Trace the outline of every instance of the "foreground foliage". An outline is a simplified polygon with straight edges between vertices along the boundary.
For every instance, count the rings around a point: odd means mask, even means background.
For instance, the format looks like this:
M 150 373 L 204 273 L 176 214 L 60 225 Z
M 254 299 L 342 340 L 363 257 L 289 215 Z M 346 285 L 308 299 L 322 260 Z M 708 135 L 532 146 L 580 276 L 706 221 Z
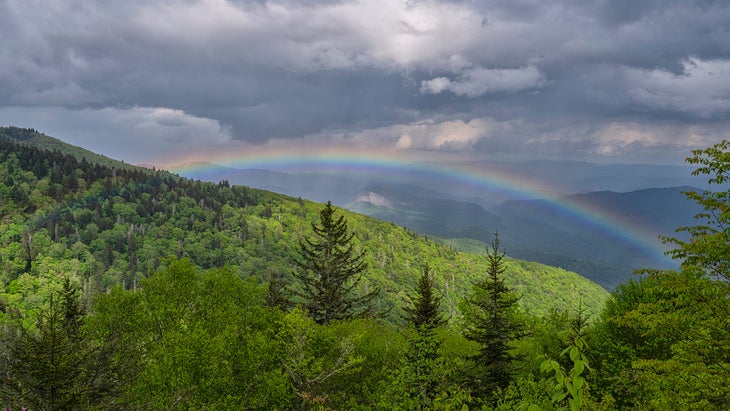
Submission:
M 678 271 L 644 270 L 642 278 L 619 287 L 609 301 L 596 331 L 598 344 L 597 357 L 599 365 L 597 383 L 603 393 L 613 396 L 619 405 L 655 409 L 672 409 L 722 410 L 730 408 L 730 273 L 730 209 L 727 185 L 730 166 L 730 143 L 724 141 L 708 149 L 694 151 L 688 162 L 701 165 L 694 173 L 711 176 L 708 182 L 721 190 L 686 193 L 687 197 L 696 201 L 706 211 L 696 216 L 699 225 L 678 229 L 691 235 L 688 241 L 670 238 L 665 241 L 678 246 L 671 254 L 682 262 Z

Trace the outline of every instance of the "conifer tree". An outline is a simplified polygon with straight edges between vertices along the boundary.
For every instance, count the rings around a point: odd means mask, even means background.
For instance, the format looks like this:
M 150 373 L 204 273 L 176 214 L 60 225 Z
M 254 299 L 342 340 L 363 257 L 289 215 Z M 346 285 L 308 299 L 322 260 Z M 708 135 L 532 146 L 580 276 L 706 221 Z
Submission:
M 403 308 L 406 314 L 405 318 L 419 333 L 423 331 L 429 331 L 442 325 L 446 322 L 443 313 L 440 312 L 440 297 L 436 294 L 434 280 L 429 266 L 426 264 L 416 286 L 416 294 L 409 297 L 411 304 Z
M 473 365 L 470 383 L 473 395 L 486 401 L 493 401 L 495 392 L 506 387 L 512 379 L 514 358 L 510 351 L 513 347 L 513 342 L 524 334 L 525 324 L 519 319 L 516 310 L 519 298 L 504 282 L 505 265 L 504 260 L 505 252 L 500 250 L 499 233 L 495 233 L 491 247 L 487 247 L 487 257 L 488 267 L 486 276 L 473 284 L 472 292 L 464 301 L 462 311 L 464 318 L 464 337 L 479 344 L 479 351 L 472 357 Z
M 363 272 L 367 266 L 363 258 L 365 252 L 356 252 L 352 242 L 353 234 L 349 232 L 347 223 L 343 216 L 336 217 L 334 208 L 330 201 L 320 212 L 320 224 L 312 224 L 314 235 L 299 242 L 299 256 L 294 258 L 298 268 L 293 275 L 301 281 L 302 290 L 291 290 L 293 294 L 303 299 L 303 305 L 308 311 L 310 316 L 319 324 L 326 324 L 333 320 L 354 318 L 372 310 L 371 303 L 378 294 L 379 288 L 359 296 L 355 294 Z
M 281 309 L 283 311 L 288 311 L 290 305 L 290 301 L 287 295 L 285 286 L 277 274 L 268 273 L 268 285 L 266 289 L 265 300 L 268 307 Z
M 404 387 L 400 395 L 408 398 L 403 398 L 404 403 L 410 401 L 409 408 L 421 410 L 429 409 L 434 399 L 439 393 L 439 375 L 442 370 L 443 361 L 439 359 L 439 351 L 442 342 L 439 336 L 435 333 L 436 329 L 446 323 L 444 316 L 440 311 L 440 298 L 436 293 L 434 281 L 430 268 L 426 265 L 417 283 L 415 296 L 409 296 L 411 304 L 403 308 L 406 314 L 405 318 L 410 326 L 415 327 L 416 335 L 411 339 L 409 348 L 404 357 L 406 363 L 401 368 L 399 377 Z
M 81 305 L 78 290 L 66 277 L 61 294 L 60 303 L 51 295 L 49 308 L 39 315 L 34 329 L 24 326 L 20 317 L 14 322 L 5 326 L 2 344 L 8 367 L 6 381 L 1 395 L 3 402 L 27 404 L 37 409 L 58 410 L 77 409 L 86 402 L 94 389 L 95 377 L 102 372 L 98 370 L 89 371 L 86 361 L 92 350 L 80 335 L 80 327 L 85 314 Z

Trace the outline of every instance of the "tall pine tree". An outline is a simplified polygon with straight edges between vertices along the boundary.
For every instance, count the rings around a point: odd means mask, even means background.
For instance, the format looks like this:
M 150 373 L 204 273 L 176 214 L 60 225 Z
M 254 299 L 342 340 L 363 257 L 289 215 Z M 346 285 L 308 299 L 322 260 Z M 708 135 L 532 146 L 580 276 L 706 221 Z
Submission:
M 470 380 L 473 396 L 492 403 L 495 397 L 494 393 L 507 387 L 513 376 L 513 356 L 510 351 L 513 347 L 513 342 L 524 334 L 525 324 L 520 319 L 517 312 L 517 305 L 519 298 L 504 282 L 504 275 L 506 268 L 504 261 L 505 252 L 500 250 L 499 235 L 495 233 L 491 247 L 487 247 L 487 257 L 488 267 L 486 276 L 473 284 L 472 292 L 464 301 L 462 308 L 464 319 L 464 337 L 479 344 L 479 350 L 472 358 L 473 366 Z
M 439 350 L 442 344 L 441 336 L 436 333 L 437 329 L 445 324 L 446 320 L 440 309 L 440 298 L 436 292 L 434 280 L 429 267 L 425 266 L 416 286 L 415 295 L 409 296 L 410 304 L 403 307 L 408 325 L 415 328 L 416 333 L 410 340 L 410 346 L 404 357 L 405 363 L 399 371 L 399 381 L 402 385 L 401 392 L 397 393 L 408 408 L 422 410 L 430 409 L 434 399 L 440 392 L 440 381 L 443 377 L 443 359 L 439 358 Z
M 440 312 L 440 298 L 436 293 L 434 279 L 430 269 L 428 265 L 426 265 L 416 285 L 416 294 L 409 297 L 411 304 L 404 307 L 405 317 L 409 324 L 421 333 L 432 330 L 446 323 L 446 321 L 442 312 Z
M 372 311 L 371 303 L 378 294 L 379 288 L 364 294 L 356 295 L 361 276 L 367 265 L 363 258 L 365 252 L 356 252 L 352 242 L 353 234 L 349 232 L 347 223 L 343 216 L 336 217 L 334 207 L 329 201 L 320 212 L 320 224 L 312 224 L 314 235 L 299 242 L 299 256 L 294 258 L 299 269 L 293 274 L 302 284 L 302 290 L 292 290 L 292 293 L 303 300 L 303 305 L 308 311 L 310 316 L 319 324 L 326 324 L 333 320 L 353 318 Z
M 93 398 L 103 395 L 106 389 L 100 380 L 105 377 L 105 371 L 101 364 L 89 361 L 95 350 L 84 337 L 81 327 L 85 316 L 80 300 L 78 288 L 71 284 L 69 279 L 65 277 L 59 302 L 52 293 L 49 307 L 39 315 L 34 328 L 23 325 L 23 318 L 15 318 L 13 322 L 5 324 L 2 339 L 2 350 L 6 364 L 3 387 L 0 391 L 0 399 L 3 403 L 27 405 L 35 409 L 54 410 L 80 409 Z

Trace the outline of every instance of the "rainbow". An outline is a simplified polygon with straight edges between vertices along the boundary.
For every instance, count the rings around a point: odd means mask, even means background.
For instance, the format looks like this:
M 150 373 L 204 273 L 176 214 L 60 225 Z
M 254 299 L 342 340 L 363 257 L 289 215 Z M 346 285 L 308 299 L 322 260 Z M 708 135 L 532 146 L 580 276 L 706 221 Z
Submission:
M 498 192 L 501 196 L 513 199 L 549 199 L 560 213 L 578 220 L 602 232 L 620 239 L 646 252 L 654 258 L 663 259 L 665 250 L 656 235 L 625 223 L 620 216 L 609 214 L 603 210 L 577 203 L 556 195 L 560 190 L 544 187 L 540 183 L 494 170 L 481 168 L 455 162 L 447 164 L 432 162 L 421 162 L 403 157 L 390 151 L 362 150 L 356 153 L 342 149 L 313 149 L 306 153 L 299 149 L 282 149 L 242 153 L 233 153 L 206 158 L 205 162 L 193 162 L 189 158 L 166 159 L 166 164 L 183 164 L 182 166 L 170 167 L 172 171 L 180 173 L 202 173 L 216 166 L 223 166 L 238 169 L 262 169 L 286 172 L 308 172 L 321 171 L 351 173 L 375 173 L 388 176 L 416 176 L 452 185 L 482 195 Z

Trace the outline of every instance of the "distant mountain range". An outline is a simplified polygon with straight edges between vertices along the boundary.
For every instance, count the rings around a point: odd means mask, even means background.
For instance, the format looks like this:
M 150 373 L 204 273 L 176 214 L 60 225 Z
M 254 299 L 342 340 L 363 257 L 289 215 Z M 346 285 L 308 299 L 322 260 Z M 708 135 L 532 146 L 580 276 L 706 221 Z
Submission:
M 692 176 L 693 167 L 686 165 L 630 164 L 603 164 L 575 161 L 534 160 L 522 162 L 484 162 L 472 163 L 477 167 L 482 166 L 486 172 L 491 170 L 513 176 L 519 179 L 528 179 L 540 184 L 552 187 L 554 191 L 569 194 L 600 191 L 628 192 L 647 188 L 664 187 L 691 186 L 706 187 L 706 181 L 700 177 Z
M 483 248 L 498 230 L 510 256 L 557 266 L 580 273 L 609 289 L 631 277 L 634 270 L 642 268 L 669 268 L 677 265 L 658 251 L 662 246 L 658 236 L 672 236 L 677 227 L 693 224 L 698 208 L 683 196 L 681 192 L 704 188 L 702 179 L 691 176 L 691 167 L 664 165 L 604 165 L 576 162 L 533 161 L 525 163 L 481 163 L 481 170 L 498 172 L 519 180 L 532 180 L 554 189 L 547 198 L 507 199 L 500 193 L 464 193 L 458 186 L 419 179 L 413 176 L 395 177 L 372 174 L 290 173 L 267 170 L 242 170 L 208 164 L 171 170 L 184 176 L 214 182 L 223 180 L 319 201 L 330 200 L 351 210 L 404 226 L 414 231 L 446 239 L 458 249 Z M 583 210 L 583 216 L 568 211 L 572 208 Z M 598 223 L 592 219 L 593 214 L 601 216 Z
M 429 180 L 420 175 L 392 174 L 385 176 L 376 172 L 361 172 L 345 173 L 341 171 L 301 172 L 285 172 L 274 170 L 252 169 L 242 169 L 205 162 L 195 162 L 173 167 L 169 170 L 185 177 L 216 182 L 227 179 L 230 183 L 270 190 L 297 197 L 301 197 L 321 202 L 330 200 L 339 205 L 349 204 L 362 191 L 371 185 L 406 186 L 418 187 L 436 194 L 429 196 L 476 203 L 488 209 L 510 198 L 496 192 L 484 192 L 464 191 L 463 187 L 448 180 L 442 181 Z M 488 162 L 444 163 L 438 165 L 447 168 L 454 166 L 466 166 L 484 175 L 495 175 L 508 176 L 510 180 L 530 182 L 534 186 L 544 187 L 544 192 L 556 197 L 567 195 L 600 191 L 626 192 L 650 188 L 690 186 L 705 188 L 707 183 L 703 178 L 690 175 L 694 168 L 684 165 L 600 164 L 584 162 L 535 160 L 524 162 Z M 534 199 L 545 198 L 536 195 Z
M 672 236 L 676 227 L 693 224 L 693 216 L 700 211 L 693 203 L 685 199 L 681 192 L 693 189 L 689 187 L 658 188 L 622 193 L 604 191 L 566 196 L 558 200 L 511 200 L 487 210 L 476 204 L 440 198 L 422 196 L 403 187 L 399 189 L 376 187 L 370 187 L 348 207 L 354 211 L 405 226 L 415 231 L 448 239 L 455 239 L 456 247 L 460 244 L 458 239 L 473 239 L 488 243 L 495 231 L 499 231 L 509 254 L 517 258 L 541 262 L 578 272 L 608 288 L 627 280 L 635 269 L 654 267 L 668 268 L 674 266 L 673 262 L 656 251 L 660 246 L 659 236 Z M 609 230 L 603 225 L 565 211 L 565 203 L 582 205 L 587 209 L 617 217 L 608 223 L 618 222 L 631 231 Z

